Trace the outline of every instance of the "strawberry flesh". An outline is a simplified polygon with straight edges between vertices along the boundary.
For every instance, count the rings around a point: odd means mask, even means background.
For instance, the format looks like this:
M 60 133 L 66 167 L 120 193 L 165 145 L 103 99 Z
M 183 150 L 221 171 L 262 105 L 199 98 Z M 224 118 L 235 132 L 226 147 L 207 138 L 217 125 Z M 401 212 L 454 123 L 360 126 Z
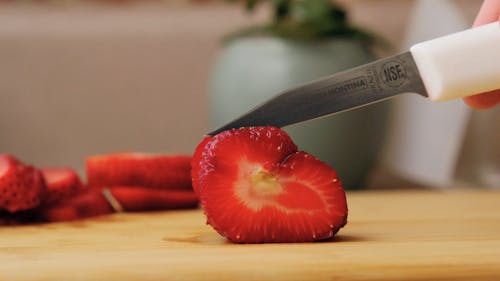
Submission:
M 115 186 L 107 188 L 115 202 L 109 202 L 110 198 L 106 198 L 102 189 L 89 189 L 72 198 L 61 202 L 60 203 L 41 210 L 41 216 L 46 221 L 69 221 L 110 214 L 117 211 L 134 212 L 175 209 L 193 208 L 197 207 L 198 203 L 197 197 L 193 191 L 177 190 L 162 190 L 139 186 Z M 116 210 L 112 207 L 114 203 L 119 205 L 120 210 Z
M 173 209 L 196 208 L 198 204 L 198 199 L 193 191 L 173 190 L 157 190 L 143 187 L 127 186 L 115 186 L 108 189 L 117 201 L 118 201 L 125 211 L 131 212 Z
M 43 201 L 43 205 L 52 205 L 57 203 L 63 200 L 71 197 L 83 190 L 83 185 L 77 173 L 73 169 L 69 168 L 45 168 L 40 170 L 41 171 L 45 180 L 46 186 L 46 193 Z
M 192 178 L 195 190 L 199 196 L 209 224 L 222 235 L 234 242 L 243 243 L 286 242 L 306 242 L 331 238 L 347 221 L 347 206 L 345 194 L 335 171 L 326 164 L 305 152 L 297 151 L 297 147 L 285 132 L 275 127 L 250 127 L 227 131 L 215 136 L 204 139 L 197 148 L 193 158 Z
M 87 158 L 86 167 L 87 177 L 89 186 L 100 188 L 100 187 L 119 186 L 144 186 L 153 188 L 175 190 L 192 190 L 190 173 L 191 165 L 191 157 L 183 155 L 154 155 L 139 153 L 116 153 L 114 154 L 98 155 Z
M 113 210 L 110 204 L 105 199 L 100 190 L 96 189 L 90 189 L 69 199 L 64 200 L 59 203 L 40 210 L 40 216 L 43 220 L 51 222 L 69 221 L 109 214 L 113 213 Z

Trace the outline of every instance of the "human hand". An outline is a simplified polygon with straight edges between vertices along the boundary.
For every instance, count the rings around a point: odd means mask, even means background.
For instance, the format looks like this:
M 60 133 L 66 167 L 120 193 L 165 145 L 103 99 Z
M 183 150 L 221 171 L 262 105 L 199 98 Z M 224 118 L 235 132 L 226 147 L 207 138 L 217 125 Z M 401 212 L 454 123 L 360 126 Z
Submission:
M 500 0 L 485 0 L 474 22 L 473 27 L 475 27 L 497 21 L 500 19 Z M 492 91 L 471 96 L 464 98 L 464 102 L 469 106 L 476 109 L 485 109 L 493 107 L 500 103 L 500 89 Z

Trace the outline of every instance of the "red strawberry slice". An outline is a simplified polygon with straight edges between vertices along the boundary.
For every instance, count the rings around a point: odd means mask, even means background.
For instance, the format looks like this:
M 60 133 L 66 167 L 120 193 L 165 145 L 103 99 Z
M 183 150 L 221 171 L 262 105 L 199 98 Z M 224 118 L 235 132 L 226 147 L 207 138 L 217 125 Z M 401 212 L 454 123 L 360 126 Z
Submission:
M 77 173 L 73 169 L 69 168 L 45 168 L 40 170 L 41 171 L 45 180 L 46 186 L 46 193 L 43 202 L 44 205 L 52 205 L 57 203 L 64 199 L 72 197 L 83 189 L 83 185 Z
M 159 210 L 180 209 L 197 207 L 198 201 L 197 197 L 193 191 L 169 190 L 161 190 L 138 186 L 113 186 L 113 187 L 102 189 L 90 189 L 79 195 L 43 210 L 41 215 L 44 220 L 49 221 L 68 221 L 109 214 L 118 211 L 133 212 Z
M 61 201 L 60 203 L 40 210 L 40 217 L 44 220 L 53 222 L 62 221 L 69 221 L 114 213 L 111 206 L 104 197 L 100 189 L 90 189 L 69 199 Z
M 347 221 L 347 206 L 345 194 L 335 171 L 326 164 L 304 152 L 297 152 L 296 146 L 285 132 L 275 127 L 251 127 L 230 130 L 204 140 L 197 148 L 193 158 L 192 176 L 195 190 L 197 190 L 209 224 L 222 235 L 234 242 L 243 243 L 282 242 L 302 242 L 322 240 L 332 237 Z
M 3 153 L 0 157 L 0 210 L 3 209 L 12 213 L 14 212 L 31 209 L 36 207 L 40 204 L 45 188 L 43 179 L 40 171 L 29 165 L 24 164 L 12 156 Z
M 118 201 L 124 210 L 130 212 L 144 211 L 161 210 L 177 209 L 194 208 L 198 206 L 198 198 L 193 191 L 169 190 L 157 190 L 145 187 L 127 186 L 114 186 L 109 189 L 114 198 Z
M 99 187 L 124 185 L 127 186 L 143 186 L 162 189 L 191 190 L 190 163 L 192 157 L 183 155 L 154 155 L 138 153 L 116 153 L 89 157 L 86 162 L 87 176 L 89 185 Z

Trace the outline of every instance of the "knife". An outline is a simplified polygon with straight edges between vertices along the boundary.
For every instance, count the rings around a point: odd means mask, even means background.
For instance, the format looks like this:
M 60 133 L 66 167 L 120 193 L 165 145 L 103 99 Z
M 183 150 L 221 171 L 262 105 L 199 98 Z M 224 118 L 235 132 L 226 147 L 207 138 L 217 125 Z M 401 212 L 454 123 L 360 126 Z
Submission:
M 385 58 L 338 73 L 283 92 L 238 118 L 207 135 L 214 135 L 228 129 L 251 126 L 273 126 L 280 127 L 330 115 L 374 103 L 400 94 L 415 93 L 434 101 L 444 101 L 468 96 L 478 93 L 500 89 L 500 25 L 498 21 L 490 24 L 441 37 L 413 45 L 408 52 Z

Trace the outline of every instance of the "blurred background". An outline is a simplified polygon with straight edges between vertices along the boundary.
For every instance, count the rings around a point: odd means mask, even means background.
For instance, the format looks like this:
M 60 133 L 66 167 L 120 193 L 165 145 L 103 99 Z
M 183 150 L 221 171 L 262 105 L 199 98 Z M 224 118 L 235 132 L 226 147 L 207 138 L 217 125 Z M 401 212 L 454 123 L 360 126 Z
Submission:
M 0 1 L 0 153 L 10 153 L 38 166 L 72 166 L 83 175 L 85 156 L 120 151 L 138 151 L 158 153 L 191 154 L 203 135 L 284 89 L 351 67 L 406 50 L 414 43 L 470 27 L 482 1 L 470 0 L 441 1 L 419 0 L 267 1 L 69 1 L 12 1 Z M 336 169 L 349 189 L 439 188 L 475 187 L 480 188 L 500 188 L 500 112 L 498 107 L 488 111 L 472 111 L 459 100 L 435 105 L 417 96 L 409 95 L 358 110 L 286 128 L 301 148 L 318 156 Z

